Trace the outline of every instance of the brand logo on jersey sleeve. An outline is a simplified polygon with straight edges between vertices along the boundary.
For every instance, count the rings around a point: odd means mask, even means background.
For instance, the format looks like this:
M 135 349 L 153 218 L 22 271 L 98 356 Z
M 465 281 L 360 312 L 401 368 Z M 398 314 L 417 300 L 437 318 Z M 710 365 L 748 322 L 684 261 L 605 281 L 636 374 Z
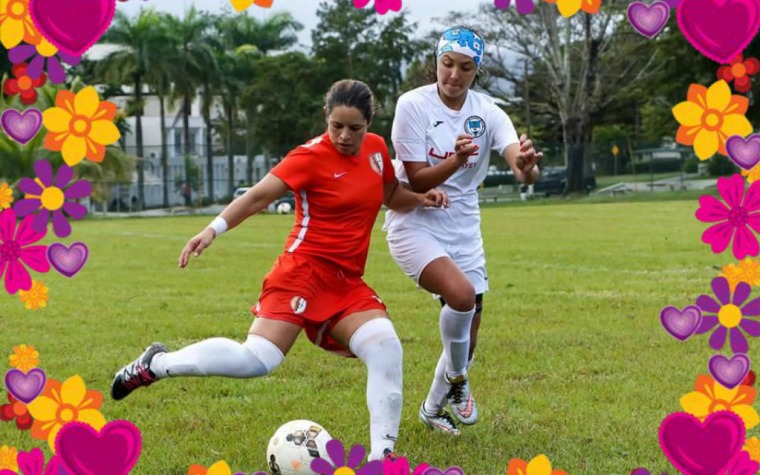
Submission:
M 375 172 L 382 175 L 383 169 L 383 165 L 382 154 L 380 152 L 369 154 L 370 165 Z
M 486 129 L 486 126 L 484 121 L 481 117 L 477 116 L 470 116 L 465 120 L 464 127 L 465 132 L 470 135 L 477 138 L 483 135 Z

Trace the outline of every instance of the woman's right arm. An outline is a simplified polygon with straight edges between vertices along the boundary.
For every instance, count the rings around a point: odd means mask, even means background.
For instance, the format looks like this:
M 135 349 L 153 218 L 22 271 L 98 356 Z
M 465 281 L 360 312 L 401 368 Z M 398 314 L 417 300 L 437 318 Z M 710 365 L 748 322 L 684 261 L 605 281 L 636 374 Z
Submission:
M 284 194 L 289 188 L 284 181 L 270 173 L 239 198 L 230 203 L 220 214 L 216 219 L 223 219 L 227 229 L 234 228 L 249 217 L 263 210 L 272 202 Z M 179 258 L 179 267 L 184 268 L 187 264 L 191 254 L 198 256 L 212 243 L 217 233 L 213 227 L 209 226 L 188 241 L 183 249 Z
M 472 143 L 472 138 L 468 135 L 463 134 L 458 136 L 454 146 L 455 153 L 449 156 L 438 164 L 431 166 L 426 162 L 419 162 L 405 161 L 403 162 L 410 185 L 413 191 L 420 193 L 424 193 L 446 182 L 459 168 L 467 163 L 469 156 L 477 152 L 479 147 Z

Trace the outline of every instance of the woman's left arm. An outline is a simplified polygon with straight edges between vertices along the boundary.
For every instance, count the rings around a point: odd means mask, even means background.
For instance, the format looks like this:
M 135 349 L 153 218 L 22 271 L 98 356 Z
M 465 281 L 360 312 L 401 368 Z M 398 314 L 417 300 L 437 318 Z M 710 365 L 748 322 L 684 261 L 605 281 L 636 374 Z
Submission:
M 384 184 L 384 204 L 389 208 L 395 211 L 403 212 L 410 211 L 419 206 L 428 207 L 449 207 L 449 200 L 448 196 L 445 192 L 435 189 L 430 190 L 424 193 L 417 193 L 408 188 L 395 178 L 392 182 Z
M 540 173 L 537 164 L 543 155 L 543 152 L 537 152 L 534 148 L 531 140 L 524 134 L 520 138 L 520 143 L 510 145 L 504 150 L 503 155 L 515 176 L 516 180 L 521 183 L 529 185 L 534 183 L 540 178 Z

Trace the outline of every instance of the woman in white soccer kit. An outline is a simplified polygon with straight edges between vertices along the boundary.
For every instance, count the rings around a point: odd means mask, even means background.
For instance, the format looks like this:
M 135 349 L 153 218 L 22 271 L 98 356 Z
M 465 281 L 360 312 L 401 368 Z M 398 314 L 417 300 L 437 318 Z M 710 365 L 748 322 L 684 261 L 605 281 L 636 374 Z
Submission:
M 419 419 L 431 427 L 448 433 L 460 434 L 456 423 L 445 409 L 449 405 L 455 418 L 465 425 L 474 424 L 478 417 L 477 406 L 471 394 L 467 373 L 473 357 L 482 306 L 482 294 L 488 290 L 477 189 L 486 177 L 491 150 L 504 157 L 519 182 L 530 184 L 539 178 L 537 162 L 542 155 L 534 150 L 530 140 L 519 138 L 510 118 L 488 95 L 470 90 L 476 79 L 483 55 L 484 43 L 481 37 L 470 28 L 450 28 L 443 33 L 436 46 L 435 83 L 420 87 L 402 95 L 397 103 L 392 132 L 392 140 L 396 154 L 395 164 L 397 177 L 418 192 L 437 187 L 448 194 L 451 204 L 447 209 L 420 208 L 404 214 L 389 210 L 386 215 L 385 229 L 391 255 L 402 270 L 416 281 L 418 285 L 441 298 L 440 326 L 443 348 L 428 397 L 420 407 Z

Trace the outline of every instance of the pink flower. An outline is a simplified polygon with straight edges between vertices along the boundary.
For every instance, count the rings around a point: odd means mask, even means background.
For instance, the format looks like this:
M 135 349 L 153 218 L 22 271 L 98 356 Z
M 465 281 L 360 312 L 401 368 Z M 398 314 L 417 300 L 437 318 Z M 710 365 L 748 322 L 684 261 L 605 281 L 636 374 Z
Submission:
M 716 198 L 711 196 L 702 196 L 699 200 L 700 206 L 695 215 L 700 221 L 710 223 L 715 222 L 719 223 L 708 228 L 702 235 L 702 242 L 710 244 L 714 253 L 720 253 L 726 250 L 733 236 L 733 253 L 738 260 L 748 256 L 757 256 L 760 251 L 757 239 L 751 231 L 760 232 L 760 185 L 757 181 L 751 185 L 745 195 L 744 191 L 745 185 L 741 175 L 735 174 L 729 178 L 722 177 L 718 179 L 717 188 L 726 205 Z
M 399 457 L 394 460 L 383 460 L 383 475 L 410 475 L 410 468 L 408 460 L 404 457 Z M 414 470 L 411 475 L 421 475 L 426 469 L 430 467 L 429 465 L 424 463 L 417 466 Z
M 33 246 L 28 245 L 39 241 L 45 237 L 46 231 L 42 233 L 35 232 L 32 228 L 33 215 L 28 216 L 21 221 L 16 232 L 16 216 L 14 211 L 10 208 L 0 212 L 0 280 L 5 272 L 5 288 L 9 294 L 14 294 L 19 290 L 29 290 L 32 286 L 32 278 L 24 265 L 28 266 L 34 271 L 43 273 L 50 271 L 50 265 L 46 257 L 47 246 L 43 245 Z
M 42 449 L 35 448 L 29 452 L 19 452 L 18 457 L 19 474 L 24 475 L 68 475 L 69 472 L 63 468 L 62 464 L 56 456 L 52 457 L 46 467 Z M 4 475 L 1 471 L 0 475 Z
M 759 463 L 751 459 L 749 453 L 745 451 L 741 451 L 732 458 L 726 468 L 726 475 L 755 475 L 760 468 L 760 464 Z
M 378 14 L 382 15 L 386 14 L 390 10 L 397 12 L 401 10 L 402 4 L 402 0 L 375 0 L 375 8 Z M 370 0 L 353 0 L 353 3 L 356 8 L 363 8 L 368 5 Z

